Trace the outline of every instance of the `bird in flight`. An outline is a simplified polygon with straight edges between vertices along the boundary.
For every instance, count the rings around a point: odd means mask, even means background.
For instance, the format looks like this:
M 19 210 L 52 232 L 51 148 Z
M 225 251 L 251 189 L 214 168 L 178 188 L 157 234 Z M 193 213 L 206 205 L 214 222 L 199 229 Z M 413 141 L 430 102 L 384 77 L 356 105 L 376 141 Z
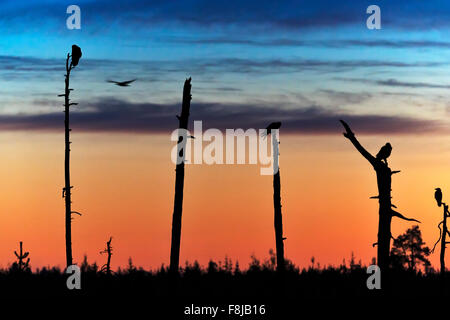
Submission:
M 441 207 L 442 203 L 442 192 L 440 188 L 436 188 L 435 194 L 435 198 L 439 207 Z
M 281 126 L 281 122 L 273 122 L 268 126 L 266 127 L 264 132 L 260 135 L 263 137 L 265 137 L 270 134 L 272 130 L 276 130 L 280 128 Z
M 111 80 L 107 80 L 107 82 L 116 84 L 118 86 L 125 87 L 129 86 L 132 82 L 136 81 L 138 79 L 134 79 L 132 80 L 120 82 Z
M 384 161 L 387 165 L 387 158 L 391 155 L 392 149 L 392 147 L 390 143 L 388 142 L 380 149 L 376 156 L 376 159 L 380 160 L 384 160 Z

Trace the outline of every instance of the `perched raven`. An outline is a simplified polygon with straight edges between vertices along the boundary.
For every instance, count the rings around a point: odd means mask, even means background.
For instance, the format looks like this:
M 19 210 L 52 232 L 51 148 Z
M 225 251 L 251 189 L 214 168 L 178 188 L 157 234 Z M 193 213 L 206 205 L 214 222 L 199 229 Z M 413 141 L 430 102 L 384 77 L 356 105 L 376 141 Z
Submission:
M 439 207 L 441 207 L 442 203 L 442 192 L 440 188 L 436 188 L 435 194 L 435 198 Z
M 74 67 L 77 66 L 79 61 L 82 56 L 82 52 L 80 48 L 76 45 L 72 45 L 72 62 L 71 62 Z
M 377 159 L 380 160 L 384 160 L 387 164 L 387 158 L 391 155 L 392 147 L 390 143 L 388 142 L 382 147 L 376 156 Z
M 138 79 L 134 79 L 132 80 L 120 82 L 111 80 L 107 80 L 107 82 L 116 84 L 118 86 L 124 87 L 128 86 L 133 82 L 137 80 Z
M 267 135 L 271 134 L 271 131 L 274 130 L 279 129 L 281 126 L 281 122 L 272 122 L 270 125 L 265 128 L 267 130 L 261 134 L 262 137 L 266 137 Z

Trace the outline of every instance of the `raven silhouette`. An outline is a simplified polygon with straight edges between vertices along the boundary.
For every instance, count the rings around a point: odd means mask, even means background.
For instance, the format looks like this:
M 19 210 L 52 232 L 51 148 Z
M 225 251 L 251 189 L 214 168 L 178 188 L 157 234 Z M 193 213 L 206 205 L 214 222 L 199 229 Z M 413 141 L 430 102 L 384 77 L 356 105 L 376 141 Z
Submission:
M 79 61 L 82 56 L 82 52 L 79 46 L 75 45 L 72 45 L 72 61 L 71 63 L 73 67 L 77 66 Z
M 439 207 L 441 207 L 442 203 L 442 192 L 440 188 L 436 188 L 435 194 L 435 198 Z
M 378 160 L 384 160 L 387 165 L 387 158 L 391 155 L 392 149 L 392 147 L 390 143 L 388 142 L 382 147 L 381 148 L 377 154 L 376 157 Z
M 134 79 L 132 80 L 120 82 L 119 81 L 107 80 L 107 82 L 116 84 L 118 86 L 125 87 L 129 86 L 132 82 L 136 81 L 138 79 Z

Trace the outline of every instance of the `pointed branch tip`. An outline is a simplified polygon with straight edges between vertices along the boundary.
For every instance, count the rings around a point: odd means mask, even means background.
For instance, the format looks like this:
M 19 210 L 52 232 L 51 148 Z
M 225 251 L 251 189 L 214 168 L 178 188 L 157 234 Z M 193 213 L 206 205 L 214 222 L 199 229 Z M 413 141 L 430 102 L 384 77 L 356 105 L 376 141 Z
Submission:
M 394 210 L 391 210 L 391 213 L 393 217 L 394 217 L 394 216 L 407 221 L 413 221 L 418 223 L 422 223 L 418 220 L 413 218 L 408 218 L 404 216 L 400 213 Z

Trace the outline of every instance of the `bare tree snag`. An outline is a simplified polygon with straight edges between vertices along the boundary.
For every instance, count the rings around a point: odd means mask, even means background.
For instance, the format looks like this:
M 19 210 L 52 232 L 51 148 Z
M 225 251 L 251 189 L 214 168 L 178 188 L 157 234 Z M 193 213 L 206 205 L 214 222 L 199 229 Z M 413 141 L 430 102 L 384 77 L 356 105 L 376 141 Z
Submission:
M 447 224 L 447 219 L 450 214 L 448 209 L 448 205 L 444 203 L 443 218 L 443 228 L 441 244 L 440 259 L 440 263 L 441 267 L 440 271 L 442 278 L 445 274 L 445 269 L 446 271 L 445 264 L 445 257 L 446 243 L 447 245 L 446 238 L 448 233 Z
M 72 203 L 71 192 L 72 187 L 70 181 L 70 134 L 71 130 L 70 125 L 70 107 L 78 104 L 76 103 L 70 103 L 70 92 L 74 90 L 69 88 L 70 84 L 70 73 L 77 65 L 82 55 L 81 50 L 78 46 L 74 45 L 72 47 L 72 54 L 67 54 L 66 63 L 65 86 L 65 90 L 64 94 L 57 95 L 65 98 L 64 106 L 65 120 L 64 119 L 65 127 L 65 158 L 64 162 L 65 172 L 65 187 L 63 188 L 62 197 L 65 198 L 65 233 L 66 255 L 66 263 L 67 267 L 73 264 L 72 254 L 71 229 L 72 214 L 82 215 L 79 213 L 71 210 Z
M 272 140 L 273 150 L 273 170 L 274 168 L 273 186 L 274 194 L 273 192 L 274 208 L 274 223 L 275 233 L 276 247 L 277 269 L 278 272 L 281 272 L 285 270 L 284 245 L 283 229 L 281 203 L 281 184 L 280 180 L 279 157 L 279 143 L 277 135 L 278 130 L 272 130 L 271 136 Z
M 99 253 L 102 254 L 104 253 L 107 254 L 107 260 L 106 264 L 102 266 L 101 271 L 101 272 L 105 272 L 107 275 L 111 275 L 112 272 L 111 267 L 112 246 L 112 244 L 111 246 L 112 238 L 111 236 L 108 242 L 107 240 L 107 245 L 105 249 Z
M 440 260 L 440 273 L 443 279 L 445 275 L 446 270 L 445 263 L 445 256 L 446 246 L 449 242 L 446 241 L 447 235 L 450 236 L 450 232 L 448 231 L 447 222 L 447 218 L 450 216 L 449 207 L 445 202 L 442 202 L 442 192 L 440 188 L 436 188 L 435 197 L 438 206 L 443 208 L 443 219 L 438 225 L 440 232 L 439 237 L 436 243 L 435 243 L 431 252 L 434 252 L 437 244 L 441 241 Z M 442 229 L 440 228 L 442 224 Z M 444 287 L 446 285 L 443 283 Z
M 180 249 L 181 235 L 182 213 L 183 199 L 184 179 L 185 163 L 186 137 L 185 133 L 187 129 L 190 109 L 190 102 L 192 98 L 191 93 L 191 77 L 184 82 L 182 106 L 181 116 L 177 116 L 179 123 L 178 146 L 177 152 L 181 159 L 176 166 L 176 175 L 175 188 L 174 205 L 172 225 L 171 253 L 170 256 L 170 270 L 171 274 L 177 274 L 179 270 L 179 261 Z
M 387 270 L 389 267 L 390 244 L 391 234 L 391 221 L 393 216 L 409 221 L 414 221 L 419 222 L 418 220 L 407 218 L 392 209 L 393 206 L 391 202 L 391 179 L 392 175 L 400 171 L 392 171 L 389 167 L 386 160 L 375 157 L 366 150 L 358 141 L 346 121 L 340 120 L 346 131 L 343 134 L 354 146 L 357 150 L 373 167 L 376 173 L 378 189 L 378 196 L 370 198 L 379 200 L 379 219 L 377 249 L 377 262 L 381 270 Z

